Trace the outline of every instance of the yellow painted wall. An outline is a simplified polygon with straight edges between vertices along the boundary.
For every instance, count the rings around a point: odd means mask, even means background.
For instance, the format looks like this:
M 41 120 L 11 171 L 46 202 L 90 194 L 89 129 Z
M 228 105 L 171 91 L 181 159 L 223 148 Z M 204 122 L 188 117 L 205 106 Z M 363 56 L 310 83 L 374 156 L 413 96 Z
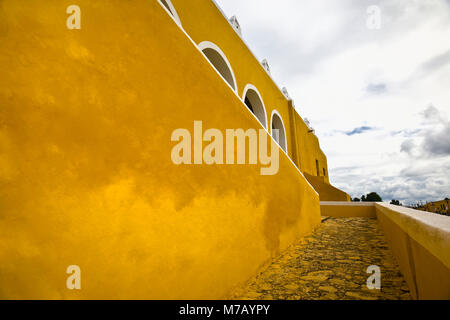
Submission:
M 416 210 L 380 203 L 375 204 L 377 217 L 392 250 L 399 263 L 401 271 L 410 289 L 413 298 L 423 300 L 437 299 L 450 300 L 450 245 L 449 218 L 437 215 L 432 215 Z
M 450 200 L 440 200 L 442 201 L 431 202 L 424 205 L 424 210 L 430 212 L 434 213 L 447 214 L 447 216 L 450 212 L 449 209 L 450 207 L 449 202 L 450 204 Z
M 317 176 L 316 159 L 319 163 L 319 177 L 323 177 L 325 183 L 329 184 L 329 178 L 327 160 L 326 156 L 320 148 L 320 145 L 317 136 L 313 133 L 310 130 L 299 115 L 295 112 L 295 118 L 297 137 L 297 142 L 299 153 L 298 157 L 300 161 L 299 165 L 301 169 L 301 171 L 312 176 Z M 323 168 L 327 169 L 326 170 L 326 177 L 323 176 Z M 337 198 L 332 200 L 338 200 Z
M 355 217 L 376 218 L 376 214 L 375 209 L 373 203 L 368 204 L 360 203 L 355 203 L 351 202 L 343 204 L 339 204 L 331 202 L 325 202 L 321 201 L 321 212 L 322 216 L 326 216 L 336 218 L 350 218 Z
M 280 113 L 284 123 L 287 135 L 290 132 L 288 106 L 288 101 L 242 40 L 212 1 L 208 0 L 194 0 L 190 1 L 178 0 L 171 1 L 178 12 L 183 27 L 196 44 L 198 44 L 204 41 L 209 41 L 215 44 L 223 51 L 232 67 L 237 81 L 237 94 L 242 98 L 246 84 L 252 84 L 257 88 L 265 104 L 268 127 L 270 133 L 270 118 L 274 109 Z M 289 134 L 287 138 L 288 149 L 288 153 L 292 159 L 290 144 L 291 142 Z
M 281 114 L 285 127 L 287 135 L 288 154 L 301 171 L 313 175 L 317 174 L 315 159 L 319 160 L 319 175 L 323 177 L 323 167 L 326 171 L 325 183 L 329 183 L 327 159 L 320 147 L 318 139 L 309 129 L 295 110 L 290 111 L 290 102 L 285 97 L 246 45 L 217 8 L 211 0 L 171 0 L 180 18 L 183 27 L 192 39 L 198 44 L 204 41 L 209 41 L 214 43 L 223 51 L 232 67 L 236 78 L 238 95 L 242 98 L 246 84 L 253 84 L 259 91 L 264 102 L 269 126 L 272 113 L 275 109 Z M 294 124 L 296 128 L 290 128 Z
M 417 210 L 381 203 L 353 203 L 341 204 L 337 202 L 321 202 L 321 209 L 322 215 L 337 218 L 362 217 L 377 218 L 392 252 L 408 285 L 411 295 L 415 299 L 426 300 L 433 299 L 450 300 L 450 218 L 443 216 L 425 213 Z
M 319 193 L 321 201 L 337 201 L 350 202 L 351 200 L 350 196 L 346 193 L 341 190 L 336 188 L 329 184 L 324 181 L 324 177 L 320 177 L 311 175 L 307 173 L 304 173 L 305 177 L 317 192 Z
M 260 176 L 260 166 L 175 166 L 171 160 L 171 132 L 179 127 L 192 130 L 193 120 L 202 120 L 205 128 L 258 128 L 259 124 L 196 48 L 156 1 L 141 0 L 125 1 L 76 1 L 82 11 L 82 30 L 66 29 L 66 8 L 72 1 L 31 0 L 27 1 L 5 0 L 1 2 L 0 19 L 0 195 L 0 299 L 61 299 L 206 299 L 223 297 L 231 287 L 254 275 L 259 267 L 296 239 L 310 232 L 320 224 L 319 197 L 286 156 L 280 153 L 280 170 L 276 176 Z M 66 287 L 66 267 L 79 264 L 82 275 L 82 290 L 69 291 Z M 267 104 L 279 107 L 284 114 L 280 97 L 274 94 Z M 261 93 L 272 85 L 256 77 L 248 82 L 261 81 Z M 181 20 L 186 23 L 185 10 L 180 7 Z M 211 21 L 220 24 L 219 16 Z

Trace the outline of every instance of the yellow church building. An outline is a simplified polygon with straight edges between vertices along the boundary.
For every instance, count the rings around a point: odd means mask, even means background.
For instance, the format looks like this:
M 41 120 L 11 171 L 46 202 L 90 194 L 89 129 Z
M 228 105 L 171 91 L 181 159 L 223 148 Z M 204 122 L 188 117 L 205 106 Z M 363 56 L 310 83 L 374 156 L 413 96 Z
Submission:
M 3 0 L 0 12 L 0 228 L 0 299 L 215 299 L 225 297 L 234 286 L 244 282 L 295 241 L 313 232 L 321 223 L 321 202 L 349 203 L 349 195 L 330 184 L 327 159 L 312 128 L 299 115 L 290 94 L 273 80 L 268 62 L 255 57 L 243 38 L 240 25 L 235 17 L 228 19 L 213 0 L 60 1 L 44 0 L 17 1 Z M 202 122 L 204 132 L 210 128 L 224 133 L 227 129 L 260 130 L 269 143 L 275 141 L 279 152 L 278 172 L 272 175 L 261 175 L 259 166 L 248 163 L 236 165 L 174 164 L 171 158 L 174 131 L 181 128 L 192 130 L 197 120 Z M 69 270 L 77 269 L 82 275 L 81 290 L 69 290 L 66 285 Z
M 450 209 L 449 211 L 450 205 L 450 201 L 447 197 L 446 199 L 438 201 L 431 202 L 427 202 L 423 207 L 424 211 L 441 214 L 446 215 L 450 215 Z

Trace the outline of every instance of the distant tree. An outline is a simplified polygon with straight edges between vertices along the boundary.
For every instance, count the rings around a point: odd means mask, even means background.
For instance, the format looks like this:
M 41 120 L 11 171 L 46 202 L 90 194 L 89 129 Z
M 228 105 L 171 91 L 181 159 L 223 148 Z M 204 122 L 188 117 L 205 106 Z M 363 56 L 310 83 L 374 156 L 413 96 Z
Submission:
M 351 201 L 355 202 L 359 202 L 362 201 L 358 198 L 356 197 Z
M 362 196 L 362 201 L 365 202 L 382 202 L 382 198 L 375 192 L 372 192 L 366 195 L 367 196 Z
M 446 201 L 449 201 L 449 198 L 445 198 Z
M 397 200 L 393 199 L 390 203 L 390 204 L 399 206 L 403 206 L 402 205 L 399 200 Z

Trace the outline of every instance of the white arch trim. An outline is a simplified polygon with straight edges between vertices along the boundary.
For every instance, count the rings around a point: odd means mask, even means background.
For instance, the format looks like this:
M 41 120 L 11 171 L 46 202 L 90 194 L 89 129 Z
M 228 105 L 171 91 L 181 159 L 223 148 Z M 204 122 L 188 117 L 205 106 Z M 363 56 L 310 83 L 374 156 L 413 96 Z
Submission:
M 216 45 L 213 43 L 209 41 L 204 41 L 200 43 L 199 42 L 198 47 L 203 54 L 203 49 L 211 49 L 215 51 L 222 57 L 230 71 L 233 81 L 234 87 L 228 83 L 228 82 L 218 71 L 218 73 L 222 78 L 236 93 L 238 92 L 237 88 L 237 84 L 234 72 L 232 67 L 223 51 Z
M 158 0 L 158 1 L 160 4 L 169 14 L 175 21 L 179 26 L 182 26 L 181 21 L 178 15 L 176 10 L 170 0 L 164 0 L 164 1 L 167 5 L 169 7 L 169 11 L 166 7 L 162 2 L 162 0 Z
M 305 177 L 305 176 L 289 156 L 285 153 L 288 159 L 297 172 L 304 180 L 313 192 L 319 197 L 319 194 Z M 182 27 L 181 25 L 178 25 L 181 31 L 191 43 L 193 45 L 197 47 L 198 48 L 197 44 Z M 214 0 L 212 0 L 212 1 L 220 11 L 226 19 L 227 20 L 226 16 Z M 270 133 L 269 133 L 268 129 L 264 128 L 270 137 L 272 138 Z M 167 10 L 161 2 L 160 4 L 165 10 Z M 241 99 L 240 98 L 237 92 L 234 92 L 239 99 Z M 243 40 L 247 47 L 249 48 L 245 41 Z M 256 56 L 252 53 L 255 57 L 256 59 Z M 270 77 L 273 81 L 272 77 Z M 201 50 L 198 51 L 201 52 Z M 280 91 L 281 93 L 281 88 Z M 244 105 L 245 107 L 245 102 Z
M 248 91 L 251 90 L 255 91 L 259 98 L 261 102 L 263 109 L 264 113 L 265 123 L 262 123 L 263 127 L 267 130 L 268 130 L 268 126 L 267 125 L 268 121 L 267 114 L 264 102 L 261 95 L 258 90 L 255 86 L 251 84 L 247 84 L 244 89 L 242 97 L 242 101 L 243 101 L 245 105 L 245 98 L 247 94 Z M 256 116 L 255 114 L 253 115 L 260 121 Z
M 275 114 L 279 117 L 283 126 L 285 141 L 286 150 L 283 150 L 287 153 L 285 154 L 288 154 L 288 141 L 286 132 L 286 128 L 282 117 L 280 113 L 275 109 L 272 112 L 271 116 L 270 125 L 270 133 L 272 137 L 272 128 L 273 118 Z M 279 145 L 281 149 L 284 149 L 280 146 L 282 145 Z

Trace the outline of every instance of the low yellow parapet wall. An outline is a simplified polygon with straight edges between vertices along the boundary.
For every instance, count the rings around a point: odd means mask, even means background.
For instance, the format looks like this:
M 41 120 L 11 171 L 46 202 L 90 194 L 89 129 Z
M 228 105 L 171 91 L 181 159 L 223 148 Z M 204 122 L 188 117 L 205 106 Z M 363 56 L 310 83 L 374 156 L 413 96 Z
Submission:
M 377 216 L 392 250 L 398 261 L 402 272 L 407 282 L 413 297 L 417 299 L 450 299 L 450 218 L 435 214 L 376 202 L 375 207 Z
M 321 212 L 322 216 L 327 216 L 336 218 L 353 217 L 361 217 L 376 218 L 375 208 L 373 203 L 358 202 L 342 202 L 336 201 L 331 202 L 321 201 Z
M 338 218 L 353 217 L 362 217 L 377 218 L 393 253 L 397 260 L 413 297 L 417 299 L 450 299 L 450 218 L 448 217 L 383 203 L 371 203 L 321 202 L 321 215 Z

